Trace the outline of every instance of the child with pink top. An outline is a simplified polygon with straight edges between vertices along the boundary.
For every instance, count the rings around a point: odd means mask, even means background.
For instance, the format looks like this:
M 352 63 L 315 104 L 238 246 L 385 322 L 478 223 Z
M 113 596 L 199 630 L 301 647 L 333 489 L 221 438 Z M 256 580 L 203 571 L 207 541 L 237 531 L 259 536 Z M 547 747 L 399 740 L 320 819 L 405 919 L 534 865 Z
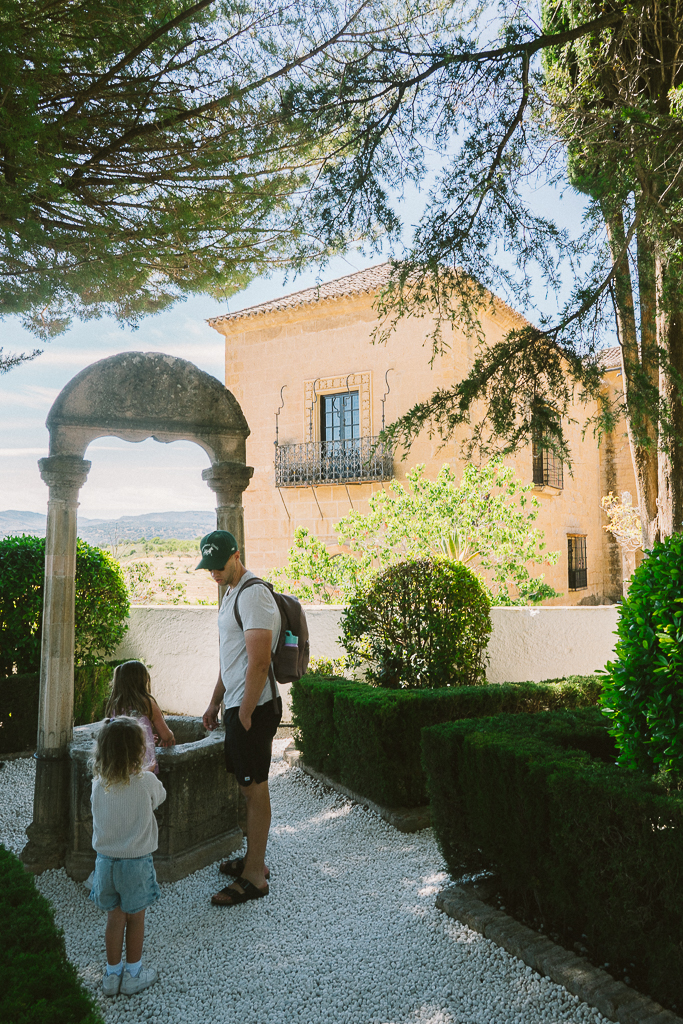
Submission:
M 113 678 L 112 690 L 106 710 L 106 717 L 132 716 L 137 718 L 145 733 L 146 747 L 143 768 L 158 774 L 158 767 L 155 754 L 155 739 L 159 739 L 157 745 L 168 747 L 175 745 L 175 736 L 167 725 L 160 709 L 150 690 L 150 677 L 146 666 L 140 661 L 130 660 L 116 667 Z

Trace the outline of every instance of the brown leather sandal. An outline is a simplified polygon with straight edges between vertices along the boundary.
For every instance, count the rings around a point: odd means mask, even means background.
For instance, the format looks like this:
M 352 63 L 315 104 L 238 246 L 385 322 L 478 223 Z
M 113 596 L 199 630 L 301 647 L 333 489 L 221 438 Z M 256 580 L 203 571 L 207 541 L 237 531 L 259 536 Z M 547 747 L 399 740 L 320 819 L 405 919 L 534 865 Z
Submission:
M 236 883 L 242 889 L 242 893 L 232 885 L 224 888 L 212 896 L 211 900 L 211 904 L 215 906 L 227 907 L 241 904 L 253 900 L 263 898 L 269 894 L 269 889 L 262 890 L 258 888 L 245 878 L 241 877 L 236 879 Z
M 244 870 L 244 859 L 242 858 L 231 860 L 227 860 L 222 862 L 219 867 L 220 872 L 227 876 L 235 878 L 239 878 L 242 874 Z M 270 869 L 265 866 L 265 875 L 266 879 L 270 879 Z

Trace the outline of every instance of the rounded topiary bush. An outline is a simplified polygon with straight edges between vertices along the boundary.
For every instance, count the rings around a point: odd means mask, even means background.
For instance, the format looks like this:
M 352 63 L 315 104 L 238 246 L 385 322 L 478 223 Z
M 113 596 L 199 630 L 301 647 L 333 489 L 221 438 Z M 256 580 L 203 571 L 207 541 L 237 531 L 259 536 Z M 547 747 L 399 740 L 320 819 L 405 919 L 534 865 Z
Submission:
M 651 774 L 660 771 L 683 773 L 683 534 L 676 534 L 665 542 L 657 544 L 632 576 L 628 597 L 621 606 L 615 657 L 606 667 L 606 681 L 602 700 L 605 712 L 612 720 L 612 732 L 620 752 L 619 763 Z
M 4 537 L 0 542 L 0 676 L 39 671 L 40 663 L 45 555 L 45 538 L 28 535 Z M 78 539 L 77 544 L 75 594 L 75 662 L 92 663 L 113 652 L 126 632 L 129 603 L 126 587 L 119 565 L 109 554 Z
M 381 572 L 353 598 L 342 616 L 342 643 L 353 666 L 368 663 L 368 676 L 371 682 L 384 687 L 439 687 L 485 683 L 485 650 L 491 630 L 489 597 L 478 577 L 462 563 L 440 558 L 427 558 L 397 563 Z

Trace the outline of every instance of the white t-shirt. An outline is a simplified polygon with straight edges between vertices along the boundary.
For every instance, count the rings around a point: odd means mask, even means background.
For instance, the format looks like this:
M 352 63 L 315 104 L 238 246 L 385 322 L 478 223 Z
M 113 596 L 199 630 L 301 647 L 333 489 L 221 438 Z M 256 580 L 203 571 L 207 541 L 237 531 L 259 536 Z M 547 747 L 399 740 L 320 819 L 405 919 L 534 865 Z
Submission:
M 236 597 L 246 582 L 256 575 L 248 570 L 242 577 L 236 588 L 226 591 L 218 615 L 221 678 L 225 689 L 224 702 L 226 709 L 240 706 L 244 695 L 248 659 L 244 634 L 248 629 L 267 629 L 272 631 L 271 651 L 275 651 L 280 633 L 281 621 L 280 612 L 268 587 L 262 584 L 251 585 L 239 598 L 239 611 L 243 626 L 241 630 L 235 617 L 234 606 Z M 257 705 L 263 704 L 272 698 L 270 682 L 268 678 Z
M 131 776 L 128 784 L 120 783 L 113 785 L 107 790 L 98 777 L 93 779 L 91 801 L 93 821 L 93 848 L 99 853 L 110 857 L 128 859 L 141 857 L 154 852 L 158 846 L 158 826 L 153 812 L 166 798 L 165 788 L 153 772 L 143 770 L 139 775 Z

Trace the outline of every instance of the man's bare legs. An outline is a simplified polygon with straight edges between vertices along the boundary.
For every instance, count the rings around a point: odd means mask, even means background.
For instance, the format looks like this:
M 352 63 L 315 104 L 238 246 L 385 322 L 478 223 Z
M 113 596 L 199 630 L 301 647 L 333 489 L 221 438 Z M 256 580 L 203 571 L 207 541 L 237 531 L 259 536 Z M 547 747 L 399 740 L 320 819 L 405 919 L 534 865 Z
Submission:
M 107 923 L 105 933 L 105 943 L 108 963 L 114 966 L 121 962 L 125 932 L 127 963 L 136 963 L 141 960 L 144 937 L 145 917 L 145 909 L 134 914 L 126 914 L 118 907 L 108 913 Z
M 265 875 L 265 855 L 271 820 L 271 809 L 268 782 L 252 783 L 248 786 L 240 788 L 246 802 L 247 818 L 246 830 L 247 836 L 247 848 L 242 875 L 259 889 L 265 889 L 268 885 Z

